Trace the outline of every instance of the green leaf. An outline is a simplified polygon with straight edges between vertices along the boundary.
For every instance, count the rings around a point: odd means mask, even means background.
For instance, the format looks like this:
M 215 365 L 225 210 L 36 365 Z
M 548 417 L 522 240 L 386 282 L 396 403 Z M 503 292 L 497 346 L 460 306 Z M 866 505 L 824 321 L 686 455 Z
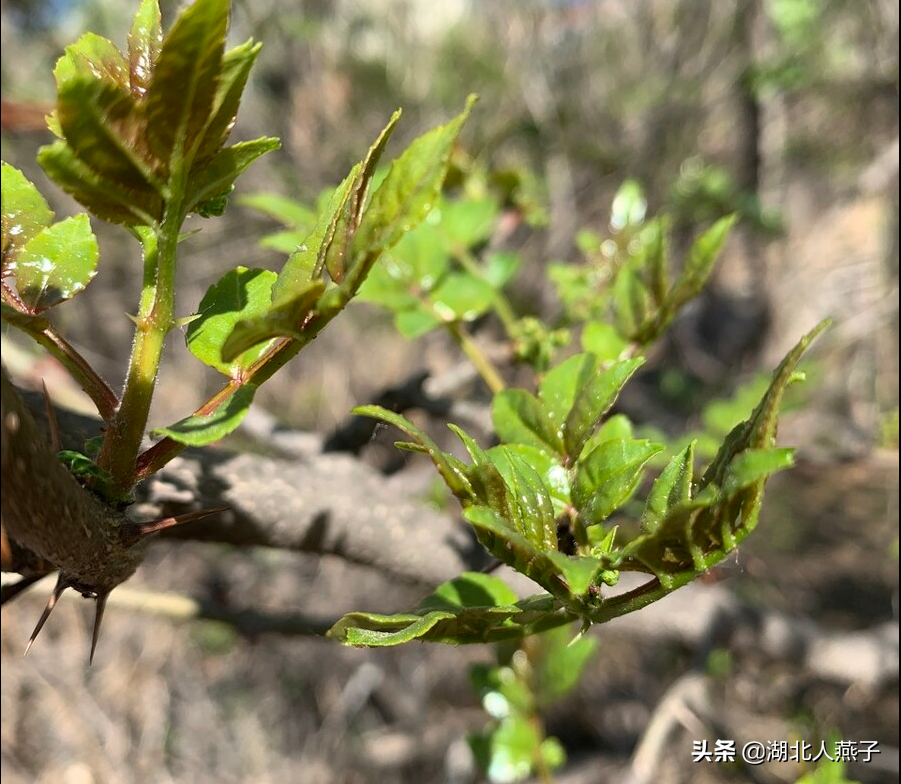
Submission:
M 261 48 L 261 44 L 256 44 L 250 40 L 224 54 L 210 116 L 197 152 L 196 160 L 202 162 L 214 154 L 227 140 L 236 120 L 239 104 L 250 73 Z
M 509 508 L 513 519 L 507 519 L 509 524 L 540 550 L 557 550 L 557 528 L 554 510 L 550 495 L 539 473 L 518 454 L 504 445 L 488 451 L 487 456 L 501 474 L 509 490 Z M 504 510 L 496 509 L 502 515 Z
M 526 390 L 516 389 L 507 389 L 495 395 L 492 402 L 492 421 L 496 432 L 501 441 L 512 444 L 516 443 L 529 444 L 551 453 L 563 453 L 562 439 L 557 435 L 555 424 L 544 404 L 537 398 Z
M 376 257 L 365 258 L 365 254 L 357 253 L 353 240 L 361 224 L 370 186 L 380 160 L 401 114 L 399 109 L 392 116 L 359 165 L 347 200 L 336 214 L 336 221 L 329 234 L 330 240 L 320 252 L 320 258 L 333 281 L 342 285 L 351 298 L 367 275 Z
M 624 414 L 616 414 L 604 421 L 598 429 L 586 442 L 582 449 L 581 454 L 586 455 L 592 451 L 601 444 L 607 441 L 618 439 L 629 439 L 633 438 L 633 429 L 631 421 Z
M 460 462 L 442 451 L 433 440 L 422 431 L 402 416 L 379 406 L 371 405 L 353 408 L 353 414 L 370 417 L 393 425 L 412 437 L 415 441 L 432 460 L 438 469 L 452 493 L 463 502 L 468 502 L 474 499 L 472 487 L 464 467 Z
M 325 253 L 333 240 L 337 223 L 350 197 L 360 170 L 358 163 L 331 195 L 327 205 L 316 224 L 296 251 L 292 253 L 280 273 L 273 291 L 273 298 L 281 298 L 296 290 L 303 289 L 320 276 L 323 268 Z
M 585 525 L 594 525 L 602 522 L 624 503 L 634 491 L 641 476 L 643 466 L 651 457 L 663 450 L 663 446 L 642 440 L 611 440 L 603 443 L 581 460 L 578 464 L 572 491 L 574 505 L 579 510 Z
M 432 595 L 423 601 L 414 613 L 391 615 L 352 613 L 342 617 L 326 635 L 348 645 L 379 647 L 395 645 L 415 640 L 460 644 L 485 642 L 517 638 L 529 633 L 534 624 L 556 620 L 555 616 L 565 619 L 549 596 L 533 597 L 518 601 L 513 591 L 497 578 L 475 573 L 466 573 L 438 587 Z
M 268 341 L 274 338 L 283 337 L 304 340 L 303 329 L 308 319 L 315 311 L 325 290 L 325 283 L 321 280 L 308 282 L 306 287 L 293 294 L 284 295 L 275 299 L 261 314 L 238 320 L 227 335 L 221 347 L 220 355 L 223 362 L 232 363 L 240 356 L 239 362 L 243 366 L 247 355 L 247 365 L 264 354 L 269 347 Z M 271 273 L 272 277 L 269 284 L 274 290 L 275 273 Z
M 144 97 L 150 84 L 163 40 L 161 24 L 161 16 L 158 0 L 141 0 L 129 33 L 128 41 L 129 82 L 132 95 L 139 99 Z
M 211 115 L 222 64 L 224 46 L 229 14 L 229 0 L 195 0 L 178 18 L 163 42 L 146 96 L 147 136 L 150 148 L 159 159 L 170 166 L 190 163 Z
M 47 202 L 32 183 L 16 168 L 4 162 L 2 166 L 2 222 L 2 255 L 4 272 L 15 270 L 15 256 L 26 243 L 50 224 L 54 215 Z
M 581 338 L 581 343 L 583 350 L 595 355 L 600 362 L 617 361 L 629 345 L 620 335 L 612 325 L 602 322 L 589 322 L 584 327 Z
M 763 480 L 774 473 L 792 467 L 794 463 L 794 449 L 748 449 L 738 454 L 730 463 L 722 489 L 724 495 L 729 496 L 741 490 L 751 486 Z
M 438 196 L 448 168 L 451 153 L 463 124 L 469 115 L 474 99 L 471 95 L 464 111 L 453 120 L 428 132 L 414 141 L 393 163 L 384 181 L 373 195 L 371 202 L 362 219 L 353 241 L 353 255 L 372 260 L 395 244 L 403 234 L 418 225 L 431 210 Z M 372 261 L 367 261 L 364 265 L 366 273 Z
M 156 429 L 153 434 L 170 438 L 179 443 L 195 447 L 205 446 L 220 440 L 238 427 L 249 409 L 257 388 L 254 384 L 249 384 L 238 387 L 227 400 L 212 413 L 207 415 L 192 415 L 170 426 Z
M 596 363 L 589 354 L 576 354 L 548 371 L 541 380 L 539 388 L 539 397 L 552 423 L 557 441 L 564 439 L 564 428 L 568 417 L 579 392 L 585 388 L 596 371 Z
M 599 370 L 586 382 L 580 385 L 571 409 L 562 428 L 565 451 L 572 459 L 578 459 L 582 453 L 585 444 L 600 424 L 603 417 L 614 403 L 620 391 L 630 377 L 645 362 L 641 357 L 621 361 L 606 369 Z
M 679 308 L 698 294 L 706 283 L 737 219 L 738 215 L 731 215 L 717 221 L 714 225 L 695 240 L 691 247 L 682 272 L 667 299 L 666 307 L 670 313 L 675 313 Z
M 74 78 L 68 80 L 59 88 L 57 109 L 59 125 L 66 140 L 78 158 L 99 175 L 131 190 L 149 192 L 162 192 L 162 186 L 153 170 L 139 152 L 143 146 L 143 132 L 137 116 L 137 107 L 126 87 L 93 78 Z
M 96 273 L 98 246 L 87 215 L 81 214 L 49 226 L 31 238 L 18 255 L 16 270 L 16 285 L 20 298 L 31 311 L 37 313 L 71 298 L 84 289 Z
M 567 471 L 557 457 L 534 446 L 523 444 L 509 444 L 502 447 L 507 451 L 516 455 L 535 470 L 541 478 L 550 496 L 553 506 L 554 516 L 558 518 L 571 503 L 570 492 L 570 479 Z M 499 448 L 495 447 L 487 451 L 491 454 Z
M 642 333 L 645 326 L 652 314 L 651 298 L 650 293 L 634 264 L 629 264 L 620 269 L 613 286 L 613 302 L 617 328 L 621 334 L 630 339 L 639 342 L 646 342 Z
M 458 577 L 442 584 L 419 604 L 417 611 L 442 610 L 451 610 L 472 607 L 510 606 L 515 604 L 518 598 L 515 592 L 499 578 L 479 572 L 465 572 Z
M 694 441 L 672 458 L 655 481 L 647 500 L 640 522 L 642 530 L 648 532 L 654 532 L 671 509 L 688 502 L 691 498 L 694 458 Z
M 162 218 L 163 201 L 157 193 L 143 189 L 131 189 L 101 176 L 91 169 L 77 157 L 70 146 L 65 141 L 58 141 L 39 150 L 37 160 L 51 178 L 65 191 L 98 217 L 114 223 L 129 225 L 151 225 Z
M 218 370 L 233 379 L 237 379 L 258 359 L 264 354 L 269 344 L 263 343 L 242 353 L 226 363 L 222 358 L 222 349 L 238 322 L 266 314 L 270 306 L 271 290 L 277 275 L 271 271 L 240 266 L 227 273 L 205 293 L 198 308 L 199 317 L 192 321 L 186 331 L 187 345 L 192 354 L 205 364 Z
M 646 226 L 640 236 L 643 247 L 644 257 L 644 266 L 652 298 L 656 306 L 660 307 L 664 305 L 670 288 L 668 267 L 669 259 L 668 237 L 670 222 L 667 218 L 657 218 Z
M 230 192 L 234 181 L 248 166 L 264 154 L 279 149 L 280 143 L 278 139 L 273 137 L 263 137 L 255 140 L 237 143 L 219 150 L 189 181 L 188 212 L 196 211 L 199 205 Z
M 495 293 L 489 283 L 466 272 L 456 272 L 446 275 L 437 288 L 429 294 L 429 298 L 437 315 L 445 322 L 472 321 L 488 310 L 493 302 Z
M 513 252 L 497 252 L 488 256 L 484 264 L 484 279 L 496 290 L 501 290 L 517 273 L 521 265 L 521 256 Z
M 726 438 L 721 448 L 705 472 L 699 484 L 700 490 L 710 484 L 722 486 L 725 481 L 729 465 L 737 454 L 747 449 L 771 449 L 774 445 L 778 410 L 785 390 L 792 381 L 797 364 L 811 343 L 831 324 L 831 320 L 824 320 L 802 338 L 786 356 L 774 372 L 770 385 L 760 402 L 747 420 L 734 428 Z

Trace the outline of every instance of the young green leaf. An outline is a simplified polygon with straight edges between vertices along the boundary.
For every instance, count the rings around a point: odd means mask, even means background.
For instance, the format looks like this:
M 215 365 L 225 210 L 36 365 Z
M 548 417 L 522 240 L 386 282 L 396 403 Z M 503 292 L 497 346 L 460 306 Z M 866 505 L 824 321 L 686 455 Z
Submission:
M 129 87 L 129 64 L 118 48 L 109 40 L 92 33 L 86 33 L 75 43 L 67 47 L 63 56 L 58 60 L 54 70 L 57 88 L 60 92 L 73 80 L 99 81 L 111 87 L 116 87 L 128 93 Z
M 613 286 L 613 303 L 617 328 L 621 334 L 631 340 L 644 343 L 643 329 L 653 314 L 650 292 L 634 264 L 629 264 L 620 269 Z
M 98 174 L 78 158 L 71 147 L 63 140 L 40 148 L 37 157 L 38 162 L 49 176 L 65 191 L 98 217 L 111 222 L 130 226 L 151 225 L 162 218 L 163 208 L 162 198 L 154 191 L 142 189 L 130 189 Z
M 477 572 L 465 572 L 458 577 L 442 584 L 420 603 L 416 612 L 435 610 L 452 610 L 473 607 L 509 606 L 515 604 L 518 598 L 515 592 L 500 578 Z
M 578 395 L 588 384 L 597 371 L 596 362 L 591 355 L 582 353 L 570 357 L 555 367 L 547 371 L 539 384 L 539 398 L 543 404 L 548 416 L 552 420 L 558 439 L 564 439 L 564 427 Z
M 550 597 L 532 597 L 518 601 L 514 592 L 498 578 L 478 573 L 468 572 L 440 586 L 411 613 L 390 616 L 366 613 L 352 613 L 344 616 L 326 635 L 349 645 L 381 646 L 396 645 L 416 639 L 425 641 L 464 644 L 516 638 L 527 634 L 535 624 L 545 623 L 551 626 L 566 622 L 568 616 L 562 615 Z
M 170 438 L 179 443 L 195 447 L 205 446 L 220 440 L 238 427 L 249 409 L 257 388 L 250 383 L 237 388 L 223 404 L 210 414 L 194 414 L 166 427 L 156 429 L 153 434 Z
M 270 308 L 271 290 L 277 275 L 271 271 L 240 266 L 225 275 L 206 292 L 198 308 L 199 317 L 190 323 L 186 332 L 187 345 L 192 354 L 206 364 L 218 370 L 233 379 L 239 378 L 268 348 L 269 343 L 261 343 L 226 362 L 222 357 L 224 345 L 239 321 L 252 319 L 266 313 Z
M 417 445 L 432 459 L 452 493 L 463 503 L 471 502 L 474 498 L 471 482 L 460 462 L 444 452 L 422 431 L 402 416 L 379 406 L 371 405 L 353 408 L 353 414 L 370 417 L 393 425 L 414 438 Z
M 502 442 L 529 444 L 551 453 L 563 453 L 563 442 L 545 405 L 531 393 L 521 389 L 508 389 L 495 395 L 492 402 L 492 419 L 495 431 Z
M 218 80 L 210 116 L 197 151 L 196 161 L 201 163 L 217 152 L 226 142 L 237 117 L 239 104 L 251 70 L 262 47 L 251 40 L 225 53 L 222 59 L 222 68 Z
M 518 454 L 504 446 L 491 450 L 488 454 L 489 459 L 499 471 L 508 489 L 512 519 L 507 519 L 511 526 L 541 550 L 557 550 L 557 528 L 554 510 L 550 495 L 539 473 Z
M 696 239 L 692 245 L 682 271 L 667 299 L 666 306 L 669 313 L 673 314 L 687 302 L 697 296 L 706 283 L 737 219 L 737 215 L 730 215 L 719 220 L 709 229 Z
M 292 253 L 280 273 L 273 290 L 273 298 L 282 298 L 305 288 L 322 274 L 326 252 L 334 237 L 337 223 L 349 200 L 362 164 L 357 164 L 332 194 L 325 210 L 314 227 L 296 251 Z
M 127 189 L 140 192 L 162 192 L 163 188 L 156 174 L 138 152 L 143 143 L 135 102 L 125 87 L 96 79 L 74 78 L 67 81 L 59 88 L 57 110 L 60 127 L 67 142 L 81 161 L 99 175 Z
M 3 161 L 2 166 L 2 222 L 2 262 L 4 272 L 15 270 L 15 256 L 26 243 L 51 223 L 54 214 L 44 198 L 22 172 Z
M 774 473 L 793 467 L 794 461 L 794 450 L 785 448 L 779 449 L 748 449 L 738 454 L 730 463 L 722 489 L 723 494 L 728 496 L 753 485 L 765 479 Z
M 266 306 L 262 313 L 243 318 L 234 323 L 221 346 L 220 354 L 222 362 L 233 363 L 240 356 L 239 364 L 245 369 L 268 350 L 270 339 L 282 337 L 304 340 L 303 328 L 314 312 L 325 290 L 325 283 L 321 280 L 308 282 L 306 287 L 292 294 L 279 298 Z M 270 286 L 274 288 L 276 274 L 271 272 Z
M 641 233 L 640 238 L 643 246 L 644 264 L 649 289 L 654 303 L 658 308 L 664 305 L 670 288 L 668 264 L 669 258 L 668 238 L 670 222 L 667 218 L 663 217 L 654 220 L 647 225 Z
M 694 454 L 694 441 L 672 458 L 655 481 L 647 500 L 640 522 L 642 530 L 646 532 L 654 532 L 671 509 L 690 500 L 692 487 Z
M 428 132 L 414 141 L 392 164 L 389 172 L 380 187 L 376 190 L 359 226 L 353 241 L 353 255 L 366 260 L 363 264 L 363 274 L 358 276 L 362 280 L 375 258 L 395 244 L 403 234 L 420 223 L 432 208 L 440 192 L 456 140 L 474 102 L 474 97 L 469 97 L 464 111 L 453 120 Z
M 95 274 L 98 256 L 98 246 L 87 215 L 81 214 L 49 226 L 31 238 L 18 255 L 16 267 L 16 286 L 21 300 L 34 314 L 52 307 L 74 296 L 85 288 Z
M 161 24 L 161 15 L 158 0 L 142 0 L 135 15 L 128 37 L 129 82 L 132 95 L 139 99 L 144 97 L 150 84 L 163 40 Z
M 229 0 L 198 0 L 180 15 L 163 41 L 146 96 L 147 138 L 151 149 L 158 159 L 169 167 L 189 165 L 210 119 L 218 81 L 222 68 L 223 51 L 229 16 Z
M 641 476 L 643 467 L 648 460 L 664 448 L 660 445 L 643 440 L 611 440 L 603 443 L 578 462 L 572 489 L 573 501 L 586 526 L 601 523 L 623 504 L 634 491 Z
M 263 137 L 252 141 L 240 142 L 220 150 L 207 162 L 201 166 L 199 172 L 193 173 L 188 185 L 187 211 L 197 211 L 199 206 L 210 200 L 230 193 L 235 179 L 252 163 L 264 154 L 279 149 L 280 143 L 278 139 L 273 137 Z
M 356 292 L 374 262 L 355 250 L 353 240 L 362 221 L 370 186 L 380 160 L 401 114 L 399 110 L 393 114 L 359 166 L 347 199 L 335 216 L 336 220 L 329 234 L 330 241 L 320 250 L 320 263 L 324 265 L 334 282 L 342 285 L 349 298 Z
M 645 361 L 641 358 L 634 358 L 618 362 L 609 368 L 600 370 L 580 387 L 563 426 L 563 437 L 565 452 L 574 461 L 582 454 L 586 442 L 599 426 L 603 417 L 614 403 L 620 391 L 630 377 Z
M 558 457 L 531 445 L 525 444 L 509 444 L 502 447 L 494 447 L 488 450 L 488 455 L 494 456 L 497 451 L 501 449 L 516 455 L 537 472 L 547 490 L 553 505 L 554 517 L 558 517 L 571 503 L 569 474 L 560 461 Z

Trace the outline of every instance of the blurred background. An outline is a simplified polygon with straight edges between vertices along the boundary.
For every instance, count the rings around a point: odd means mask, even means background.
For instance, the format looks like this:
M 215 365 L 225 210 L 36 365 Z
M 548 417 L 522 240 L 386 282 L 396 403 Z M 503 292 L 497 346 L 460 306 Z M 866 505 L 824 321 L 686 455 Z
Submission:
M 709 709 L 746 740 L 843 737 L 878 740 L 885 751 L 874 764 L 849 767 L 852 781 L 898 781 L 898 7 L 887 0 L 336 0 L 243 0 L 233 3 L 232 43 L 252 37 L 264 43 L 233 137 L 280 136 L 284 147 L 248 170 L 223 218 L 197 221 L 180 261 L 182 315 L 188 315 L 226 264 L 279 269 L 285 255 L 258 244 L 278 223 L 240 203 L 242 195 L 268 191 L 310 204 L 356 162 L 396 107 L 405 110 L 393 150 L 459 111 L 471 91 L 481 98 L 463 136 L 466 155 L 500 178 L 516 176 L 521 196 L 518 220 L 503 242 L 524 257 L 524 273 L 509 293 L 518 310 L 552 319 L 559 304 L 543 282 L 545 264 L 579 258 L 578 233 L 605 231 L 613 196 L 627 177 L 641 183 L 651 211 L 672 215 L 676 245 L 715 217 L 736 211 L 742 219 L 708 290 L 678 321 L 652 366 L 621 403 L 633 419 L 676 435 L 696 426 L 700 410 L 774 364 L 803 332 L 828 315 L 837 321 L 811 359 L 802 403 L 784 420 L 783 441 L 800 447 L 800 468 L 773 481 L 761 529 L 713 585 L 667 599 L 657 616 L 592 631 L 600 646 L 579 686 L 544 718 L 569 755 L 558 782 L 630 781 L 654 720 L 670 710 L 687 673 L 703 672 L 714 695 Z M 276 636 L 246 638 L 211 622 L 184 624 L 110 608 L 99 665 L 85 669 L 86 618 L 69 607 L 59 611 L 26 661 L 19 655 L 44 598 L 30 595 L 3 609 L 2 773 L 14 782 L 479 782 L 464 737 L 488 722 L 466 674 L 469 664 L 493 660 L 490 648 L 441 649 L 416 645 L 377 653 L 341 649 L 325 641 Z M 350 407 L 419 372 L 440 373 L 460 360 L 441 334 L 410 343 L 397 335 L 387 315 L 361 305 L 339 320 L 256 397 L 261 407 L 286 426 L 327 435 L 346 421 Z M 186 544 L 154 548 L 134 584 L 193 595 L 227 594 L 243 605 L 337 614 L 349 609 L 400 610 L 425 593 L 331 559 Z M 2 156 L 35 182 L 60 215 L 76 210 L 33 163 L 36 149 L 49 140 L 42 118 L 54 100 L 53 65 L 63 47 L 89 29 L 123 46 L 134 7 L 118 0 L 2 0 Z M 121 379 L 140 285 L 135 248 L 123 231 L 96 223 L 104 272 L 77 302 L 60 310 L 60 325 L 107 379 Z M 797 781 L 802 767 L 691 765 L 691 740 L 703 734 L 688 721 L 657 756 L 657 781 Z M 215 390 L 217 383 L 173 335 L 162 373 L 179 394 L 158 396 L 152 425 L 182 417 Z M 61 370 L 4 327 L 3 362 L 26 387 L 45 377 L 60 402 L 84 406 Z M 831 663 L 799 658 L 765 637 L 772 616 L 812 625 Z M 759 619 L 721 635 L 714 618 L 720 600 Z M 171 20 L 179 4 L 162 2 L 164 20 Z

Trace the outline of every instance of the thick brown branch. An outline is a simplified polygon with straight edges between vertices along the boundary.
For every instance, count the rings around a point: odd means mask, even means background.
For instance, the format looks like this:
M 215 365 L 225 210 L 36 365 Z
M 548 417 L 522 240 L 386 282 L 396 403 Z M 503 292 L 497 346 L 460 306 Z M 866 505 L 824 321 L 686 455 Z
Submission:
M 123 581 L 133 572 L 140 560 L 140 553 L 122 546 L 120 539 L 122 526 L 129 524 L 126 518 L 79 485 L 52 452 L 45 434 L 41 432 L 4 371 L 2 377 L 2 503 L 3 527 L 11 542 L 60 569 L 69 584 L 80 590 L 98 592 L 108 591 Z

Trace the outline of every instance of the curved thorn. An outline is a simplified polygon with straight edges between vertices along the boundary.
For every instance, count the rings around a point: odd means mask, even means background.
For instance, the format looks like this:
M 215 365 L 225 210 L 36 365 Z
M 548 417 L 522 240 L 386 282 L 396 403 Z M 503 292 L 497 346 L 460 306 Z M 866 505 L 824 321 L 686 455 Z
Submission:
M 89 659 L 89 664 L 93 663 L 94 656 L 99 637 L 100 629 L 109 593 L 109 592 L 98 594 L 96 598 L 96 605 L 91 647 Z
M 23 656 L 27 655 L 29 651 L 50 615 L 54 608 L 60 596 L 69 585 L 61 573 L 45 608 L 31 636 L 24 652 Z

